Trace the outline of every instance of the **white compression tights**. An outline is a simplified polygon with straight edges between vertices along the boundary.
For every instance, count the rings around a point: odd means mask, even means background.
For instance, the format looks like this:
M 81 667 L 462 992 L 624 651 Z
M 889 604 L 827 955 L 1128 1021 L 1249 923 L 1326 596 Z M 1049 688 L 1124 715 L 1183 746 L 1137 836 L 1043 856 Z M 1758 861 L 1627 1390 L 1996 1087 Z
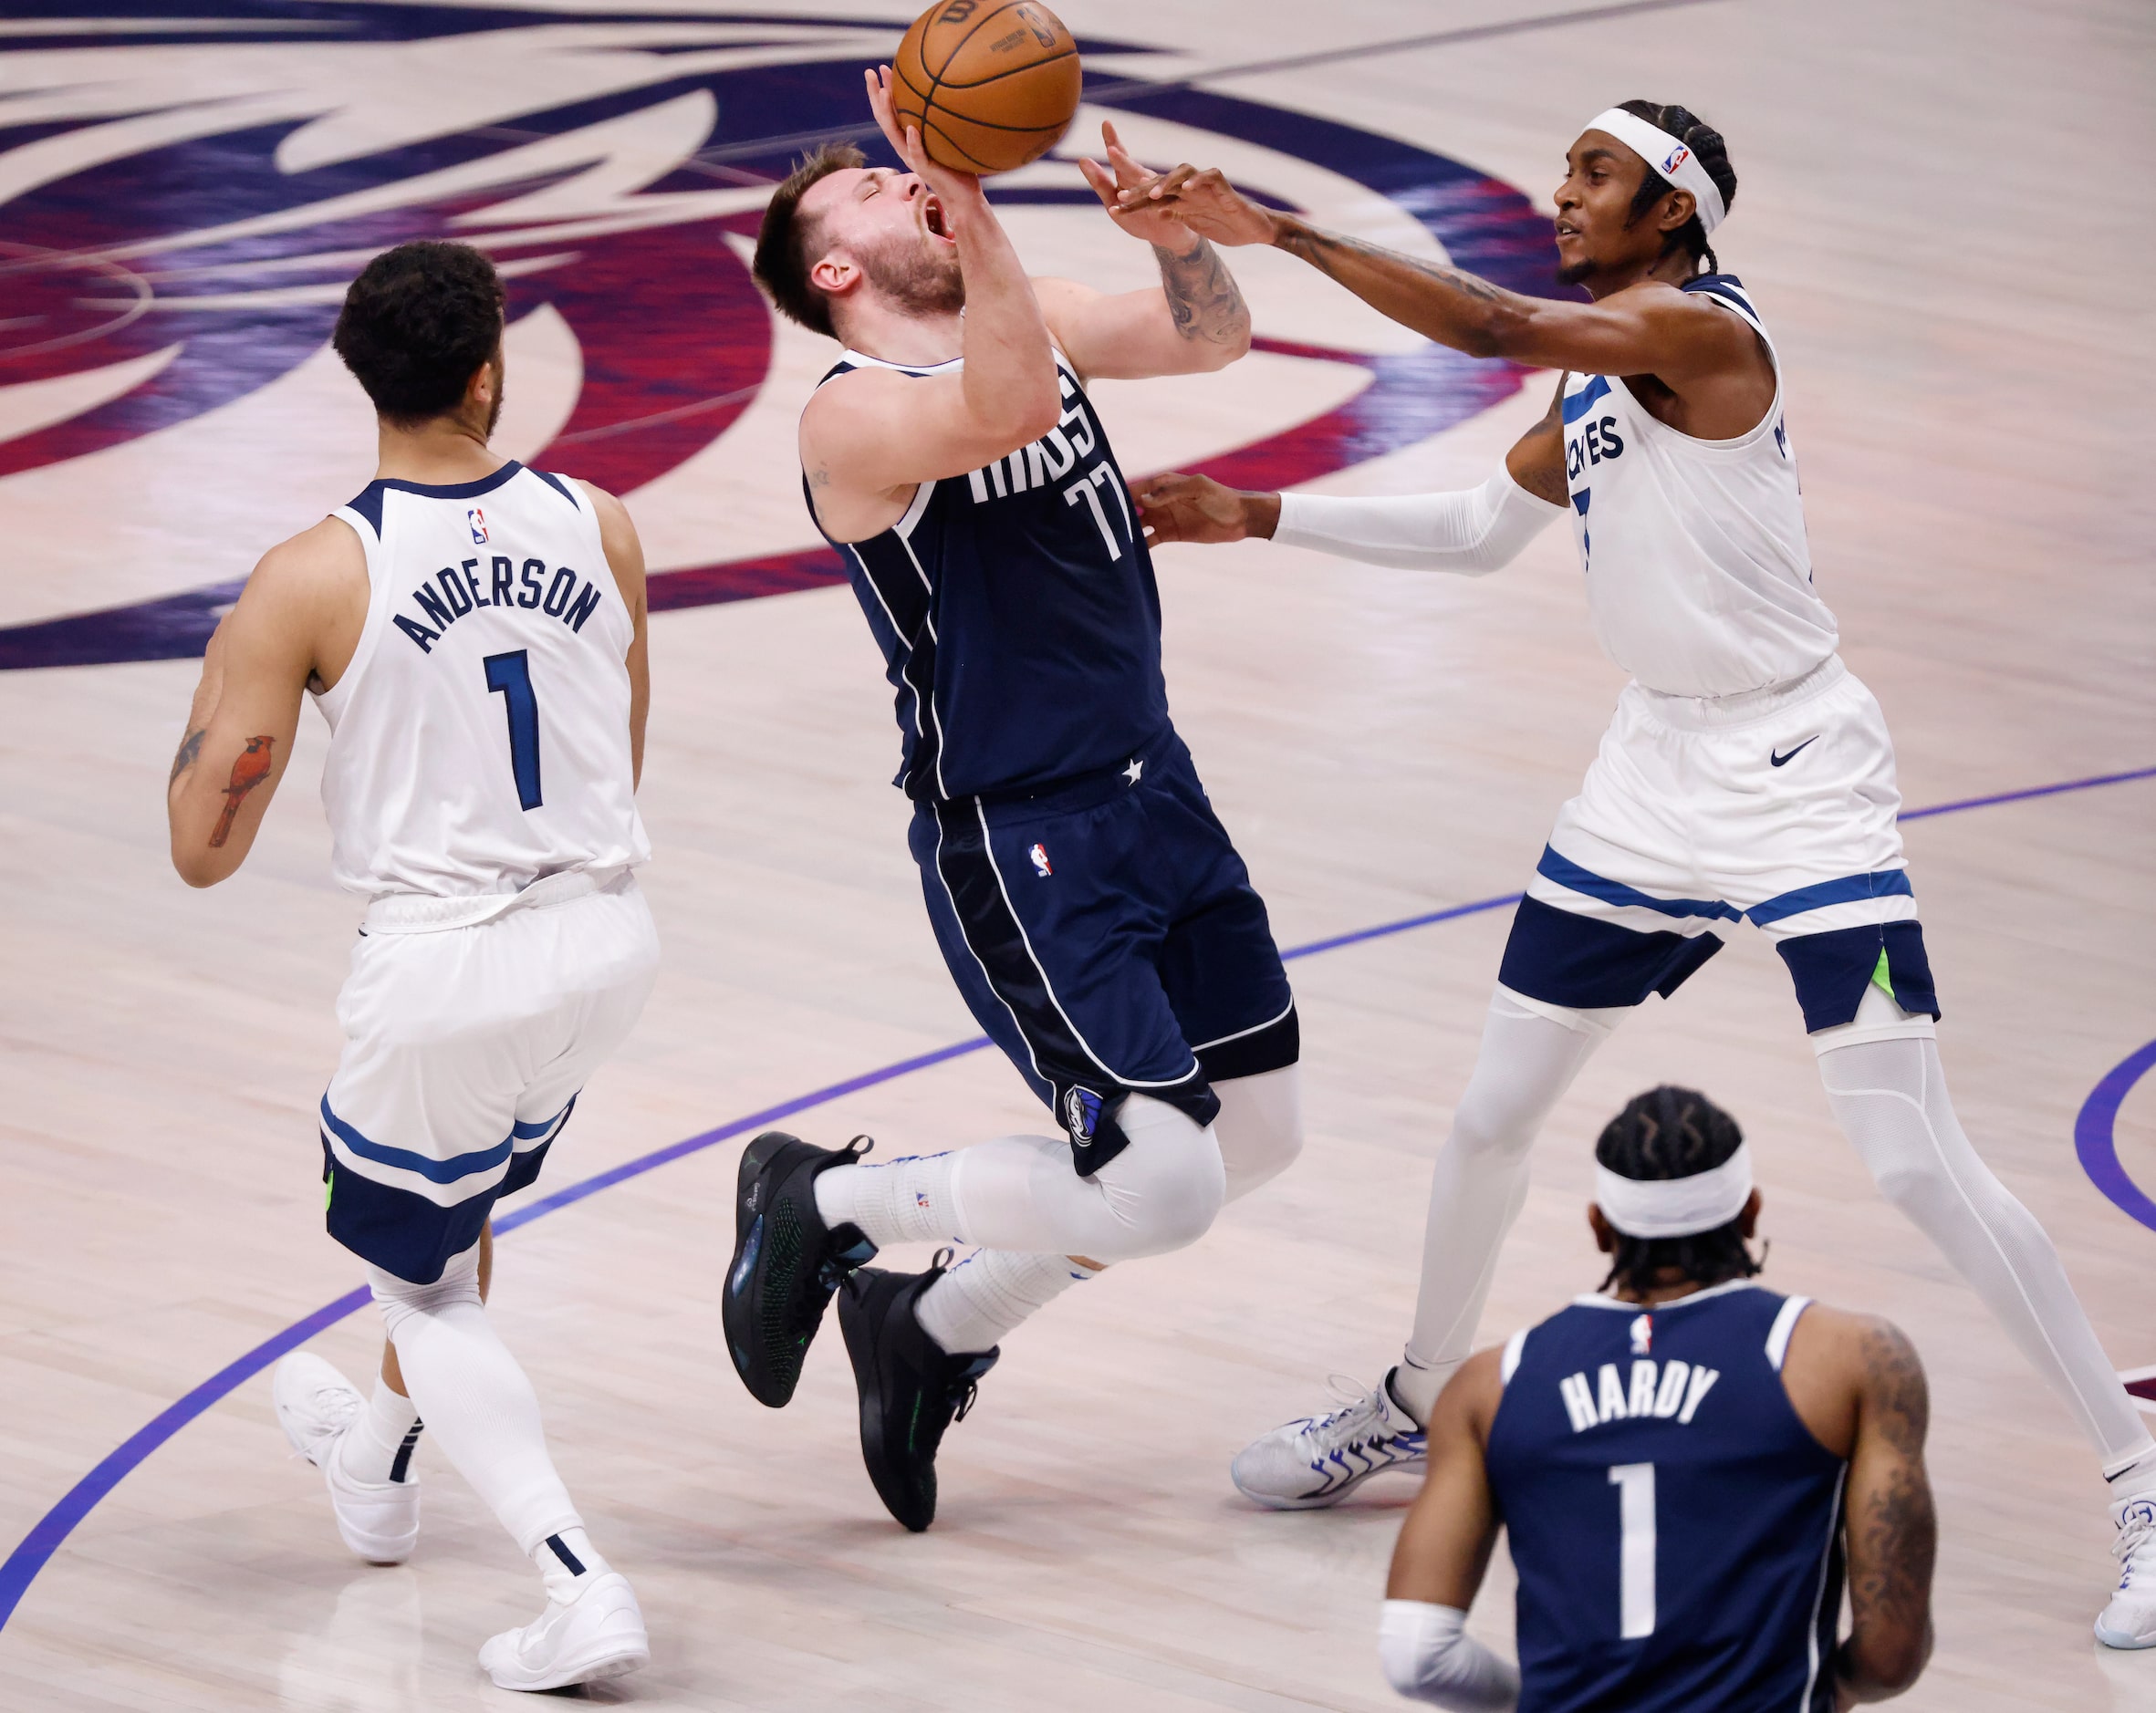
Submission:
M 1987 1305 L 2027 1359 L 2059 1394 L 2109 1468 L 2132 1461 L 2151 1450 L 2151 1436 L 2098 1341 L 2046 1231 L 1984 1163 L 1963 1131 L 1949 1102 L 1936 1042 L 1925 1034 L 1825 1046 L 1818 1067 L 1835 1116 L 1887 1198 L 1933 1241 Z
M 526 1376 L 494 1331 L 480 1299 L 476 1246 L 451 1261 L 438 1282 L 418 1286 L 370 1267 L 368 1274 L 409 1393 L 432 1440 L 529 1556 L 550 1536 L 582 1528 L 581 1521 L 547 1450 L 537 1399 Z
M 2059 1393 L 2110 1469 L 2156 1451 L 2086 1319 L 2047 1235 L 1982 1162 L 1952 1113 L 1929 1018 L 1905 1016 L 1879 989 L 1870 989 L 1854 1023 L 1813 1037 L 1834 1115 L 1888 1198 L 1931 1238 L 1984 1300 L 2031 1362 Z M 1498 1249 L 1525 1197 L 1528 1152 L 1536 1132 L 1592 1051 L 1625 1013 L 1547 1007 L 1500 988 L 1494 999 L 1480 1055 L 1434 1172 L 1415 1331 L 1392 1385 L 1401 1403 L 1425 1420 L 1444 1381 L 1468 1352 L 1486 1298 Z
M 1545 1120 L 1596 1046 L 1611 1033 L 1622 1011 L 1566 1011 L 1539 1004 L 1500 986 L 1491 1002 L 1478 1058 L 1434 1166 L 1414 1331 L 1392 1385 L 1399 1398 L 1419 1419 L 1426 1420 L 1446 1379 L 1469 1353 L 1504 1240 L 1525 1201 L 1531 1145 Z
M 1214 1125 L 1203 1127 L 1165 1103 L 1134 1093 L 1117 1111 L 1129 1145 L 1088 1180 L 1074 1174 L 1068 1141 L 1042 1137 L 1008 1137 L 954 1152 L 875 1167 L 836 1167 L 817 1179 L 818 1207 L 828 1223 L 852 1222 L 878 1244 L 952 1238 L 984 1247 L 936 1282 L 920 1300 L 921 1323 L 946 1351 L 982 1351 L 1088 1273 L 1068 1257 L 1102 1264 L 1166 1252 L 1193 1243 L 1208 1230 L 1224 1204 L 1276 1176 L 1298 1155 L 1302 1139 L 1298 1065 L 1215 1084 L 1222 1107 Z

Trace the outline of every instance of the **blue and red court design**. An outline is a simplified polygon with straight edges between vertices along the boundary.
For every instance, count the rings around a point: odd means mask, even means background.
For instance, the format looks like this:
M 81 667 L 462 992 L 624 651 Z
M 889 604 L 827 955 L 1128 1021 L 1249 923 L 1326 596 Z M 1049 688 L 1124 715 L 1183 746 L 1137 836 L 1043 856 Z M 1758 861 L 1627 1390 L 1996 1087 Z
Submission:
M 755 188 L 781 178 L 810 139 L 861 130 L 864 31 L 901 29 L 901 20 L 762 18 L 752 13 L 605 14 L 315 0 L 197 5 L 188 0 L 78 0 L 41 9 L 53 33 L 0 37 L 0 53 L 78 51 L 93 64 L 118 47 L 203 40 L 322 57 L 349 44 L 468 38 L 475 76 L 484 76 L 490 36 L 588 26 L 632 34 L 641 60 L 623 88 L 317 166 L 286 170 L 279 151 L 315 113 L 262 120 L 190 115 L 0 203 L 0 388 L 149 359 L 181 337 L 180 352 L 117 399 L 0 444 L 0 476 L 82 455 L 192 420 L 270 383 L 323 347 L 336 317 L 336 293 L 365 254 L 419 235 L 477 238 L 509 275 L 512 320 L 549 304 L 582 346 L 583 382 L 571 418 L 531 463 L 567 470 L 629 497 L 721 436 L 759 394 L 771 367 L 773 321 L 728 234 L 754 234 L 761 212 Z M 1087 99 L 1294 155 L 1380 193 L 1425 226 L 1457 264 L 1526 294 L 1558 295 L 1550 223 L 1520 192 L 1486 173 L 1414 145 L 1334 121 L 1161 79 L 1097 74 Z M 1261 349 L 1358 365 L 1370 379 L 1347 403 L 1197 466 L 1235 485 L 1272 487 L 1304 482 L 1424 439 L 1515 393 L 1527 371 L 1431 347 L 1384 356 L 1261 340 Z M 702 147 L 626 202 L 624 221 L 524 221 L 506 233 L 472 223 L 492 205 L 526 198 L 577 171 L 544 145 L 673 104 L 703 101 L 712 119 Z M 0 669 L 51 668 L 196 654 L 240 586 L 227 581 L 128 606 L 0 628 Z M 651 579 L 654 610 L 703 605 L 844 581 L 838 556 L 822 546 L 661 571 Z M 729 212 L 671 218 L 664 202 L 720 186 L 751 192 Z M 1085 188 L 996 186 L 1003 203 L 1092 201 Z M 698 31 L 723 26 L 733 57 L 769 55 L 768 63 L 707 67 Z M 0 154 L 69 130 L 49 120 L 0 128 Z M 272 79 L 228 107 L 241 116 L 288 97 Z M 73 19 L 135 20 L 139 30 L 68 34 Z M 1086 40 L 1087 54 L 1144 58 L 1130 44 Z M 144 111 L 174 97 L 143 88 Z

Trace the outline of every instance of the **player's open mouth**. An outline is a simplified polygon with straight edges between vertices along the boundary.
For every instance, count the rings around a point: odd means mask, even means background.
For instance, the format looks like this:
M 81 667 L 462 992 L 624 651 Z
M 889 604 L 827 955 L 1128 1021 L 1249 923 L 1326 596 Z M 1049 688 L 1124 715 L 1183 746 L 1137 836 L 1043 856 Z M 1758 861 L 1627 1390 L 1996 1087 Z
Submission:
M 947 242 L 953 242 L 944 226 L 943 211 L 940 202 L 933 195 L 924 198 L 922 216 L 925 226 L 931 235 Z

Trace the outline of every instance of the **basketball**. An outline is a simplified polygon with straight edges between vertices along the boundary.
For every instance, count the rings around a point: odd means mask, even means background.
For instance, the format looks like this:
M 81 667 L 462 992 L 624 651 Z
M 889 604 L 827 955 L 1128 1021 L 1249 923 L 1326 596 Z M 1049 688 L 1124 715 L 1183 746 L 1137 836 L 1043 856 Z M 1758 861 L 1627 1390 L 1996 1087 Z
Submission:
M 1081 69 L 1075 41 L 1057 17 L 1036 0 L 941 0 L 915 19 L 902 41 L 893 66 L 892 98 L 899 122 L 919 128 L 929 158 L 941 166 L 974 174 L 1006 172 L 1037 159 L 1055 144 L 1069 125 L 1080 100 Z

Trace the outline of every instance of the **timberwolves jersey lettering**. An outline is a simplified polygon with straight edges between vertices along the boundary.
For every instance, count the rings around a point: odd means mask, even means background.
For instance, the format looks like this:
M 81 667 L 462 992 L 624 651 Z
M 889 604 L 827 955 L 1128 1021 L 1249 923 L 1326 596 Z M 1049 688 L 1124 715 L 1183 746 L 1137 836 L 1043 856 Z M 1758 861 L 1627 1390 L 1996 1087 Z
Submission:
M 1519 1575 L 1516 1625 L 1525 1713 L 1828 1713 L 1834 1699 L 1829 1661 L 1840 1602 L 1842 1486 L 1847 1466 L 1813 1438 L 1790 1405 L 1779 1373 L 1791 1332 L 1807 1303 L 1740 1281 L 1648 1310 L 1589 1296 L 1515 1338 L 1505 1351 L 1504 1395 L 1488 1436 L 1488 1475 Z
M 576 483 L 511 462 L 481 481 L 446 486 L 380 480 L 336 513 L 361 539 L 371 588 L 367 621 L 349 669 L 317 701 L 332 732 L 321 789 L 333 836 L 332 869 L 340 886 L 372 898 L 398 894 L 462 897 L 518 893 L 541 877 L 574 870 L 622 871 L 651 856 L 634 799 L 627 659 L 635 628 L 609 568 L 592 502 Z
M 1778 361 L 1757 315 L 1735 277 L 1709 274 L 1682 287 L 1745 321 L 1765 345 L 1776 376 L 1776 394 L 1763 420 L 1746 434 L 1729 441 L 1699 441 L 1662 423 L 1641 405 L 1620 377 L 1573 374 L 1565 379 L 1561 409 L 1574 528 L 1586 572 L 1590 615 L 1598 639 L 1610 659 L 1650 690 L 1684 697 L 1720 697 L 1795 680 L 1821 663 L 1838 646 L 1837 620 L 1814 588 L 1795 453 L 1785 421 Z
M 838 546 L 895 690 L 903 762 L 894 783 L 917 801 L 1011 793 L 1124 764 L 1170 723 L 1160 656 L 1160 603 L 1151 563 L 1119 467 L 1070 365 L 1057 353 L 1064 410 L 1059 423 L 1040 440 L 969 475 L 921 483 L 904 517 L 880 535 Z M 849 350 L 823 381 L 864 367 L 893 368 L 915 377 L 957 373 L 963 358 L 930 368 L 901 368 Z

